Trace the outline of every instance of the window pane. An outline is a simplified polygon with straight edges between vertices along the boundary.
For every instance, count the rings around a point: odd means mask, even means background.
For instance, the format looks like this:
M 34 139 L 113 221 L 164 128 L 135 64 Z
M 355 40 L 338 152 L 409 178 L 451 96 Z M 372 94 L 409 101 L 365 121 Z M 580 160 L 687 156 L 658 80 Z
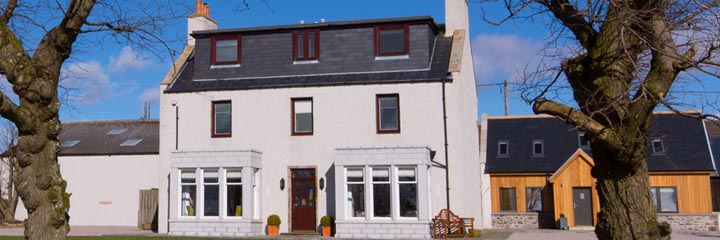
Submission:
M 534 142 L 533 144 L 534 154 L 538 155 L 543 154 L 543 151 L 542 142 Z
M 379 98 L 379 102 L 380 126 L 380 130 L 395 130 L 399 128 L 398 119 L 399 121 L 398 112 L 398 98 L 394 96 L 392 97 L 383 97 Z
M 515 188 L 500 188 L 500 205 L 501 211 L 516 211 L 516 203 L 515 192 Z
M 527 210 L 528 212 L 533 211 L 542 211 L 542 188 L 526 188 L 526 202 Z
M 507 143 L 501 142 L 500 144 L 499 142 L 499 147 L 498 152 L 499 150 L 498 154 L 501 155 L 507 155 L 508 153 L 508 147 Z
M 398 168 L 398 175 L 399 181 L 404 182 L 412 182 L 416 181 L 416 175 L 415 168 Z
M 180 206 L 181 216 L 195 216 L 196 206 L 195 208 L 196 198 L 196 185 L 183 185 L 181 188 L 181 202 Z
M 383 109 L 388 108 L 392 108 L 396 109 L 398 105 L 397 97 L 393 97 L 395 96 L 391 97 L 381 97 L 380 100 L 380 108 Z
M 181 171 L 181 183 L 195 183 L 196 175 L 195 170 L 185 170 Z
M 662 153 L 664 151 L 663 148 L 662 141 L 660 140 L 653 140 L 652 142 L 653 148 L 653 152 L 656 153 Z
M 373 168 L 372 172 L 373 182 L 389 182 L 389 169 L 387 168 Z
M 218 183 L 218 171 L 216 170 L 205 170 L 204 173 L 204 183 Z
M 659 189 L 660 201 L 660 211 L 663 212 L 677 212 L 677 200 L 676 193 L 674 188 L 661 188 Z
M 301 101 L 294 101 L 295 123 L 295 127 L 294 132 L 313 132 L 312 125 L 312 101 L 306 100 Z
M 417 217 L 417 184 L 414 183 L 410 184 L 405 183 L 403 184 L 399 184 L 399 191 L 400 191 L 399 195 L 400 205 L 400 216 L 405 217 Z
M 347 169 L 347 182 L 357 182 L 361 183 L 364 182 L 363 175 L 363 169 Z
M 204 216 L 218 216 L 219 212 L 219 185 L 205 185 L 204 188 Z
M 379 184 L 375 183 L 377 184 L 373 184 L 373 208 L 374 206 L 373 216 L 378 217 L 390 217 L 390 184 Z
M 315 56 L 315 35 L 316 34 L 311 32 L 311 33 L 308 34 L 308 52 L 307 54 L 309 58 L 314 58 Z
M 242 216 L 242 185 L 227 185 L 227 200 L 226 204 L 227 212 L 227 216 L 235 216 L 239 217 Z
M 579 136 L 579 143 L 580 147 L 588 147 L 589 145 L 589 141 L 585 134 L 583 133 L 579 133 L 578 138 Z
M 215 117 L 215 134 L 231 134 L 231 103 L 214 103 Z
M 237 61 L 237 39 L 232 39 L 228 40 L 216 40 L 216 57 L 215 62 L 233 62 Z
M 297 39 L 296 47 L 297 49 L 297 57 L 300 58 L 304 58 L 304 34 L 298 34 L 296 35 Z
M 240 170 L 228 170 L 226 174 L 226 182 L 229 183 L 242 183 L 242 171 Z
M 390 29 L 386 30 L 379 30 L 380 36 L 379 42 L 380 46 L 379 47 L 380 53 L 392 53 L 405 52 L 405 29 Z
M 348 184 L 348 207 L 350 216 L 355 217 L 364 217 L 365 213 L 364 204 L 365 206 L 364 199 L 365 194 L 364 191 L 364 184 Z

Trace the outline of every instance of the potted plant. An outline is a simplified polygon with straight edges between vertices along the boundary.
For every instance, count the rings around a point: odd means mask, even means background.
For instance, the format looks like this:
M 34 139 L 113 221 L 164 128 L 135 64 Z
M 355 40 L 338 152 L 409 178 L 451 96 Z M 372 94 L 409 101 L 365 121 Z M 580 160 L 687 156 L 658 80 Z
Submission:
M 331 236 L 331 229 L 334 222 L 332 217 L 326 215 L 321 218 L 320 224 L 322 227 L 322 236 L 326 237 Z
M 279 216 L 275 214 L 271 215 L 267 218 L 267 227 L 268 235 L 271 236 L 277 236 L 279 232 L 279 225 L 281 224 L 281 220 Z

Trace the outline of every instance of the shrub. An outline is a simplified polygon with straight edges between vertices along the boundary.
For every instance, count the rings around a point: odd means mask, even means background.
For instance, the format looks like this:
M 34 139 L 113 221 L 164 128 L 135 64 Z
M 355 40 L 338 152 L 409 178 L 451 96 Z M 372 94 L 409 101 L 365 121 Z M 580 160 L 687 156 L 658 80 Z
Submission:
M 334 223 L 333 218 L 327 215 L 326 215 L 322 217 L 320 221 L 321 226 L 332 226 Z
M 275 214 L 271 215 L 267 218 L 267 224 L 270 226 L 279 226 L 281 224 L 281 220 L 279 216 Z

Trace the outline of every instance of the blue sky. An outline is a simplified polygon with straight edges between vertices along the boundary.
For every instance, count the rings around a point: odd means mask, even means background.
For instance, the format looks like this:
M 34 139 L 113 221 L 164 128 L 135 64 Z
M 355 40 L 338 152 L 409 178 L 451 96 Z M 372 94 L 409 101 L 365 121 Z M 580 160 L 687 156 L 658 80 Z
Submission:
M 158 118 L 158 84 L 165 75 L 172 62 L 170 54 L 160 54 L 161 59 L 142 51 L 136 46 L 109 44 L 84 46 L 85 51 L 75 54 L 65 67 L 68 78 L 61 83 L 65 88 L 71 89 L 61 113 L 61 121 L 120 119 L 136 119 L 141 117 L 142 101 L 152 101 L 152 118 Z M 439 0 L 426 1 L 416 0 L 375 0 L 353 1 L 321 0 L 292 1 L 288 0 L 250 0 L 250 9 L 241 10 L 240 1 L 206 0 L 211 8 L 211 17 L 217 21 L 220 28 L 281 25 L 324 20 L 331 21 L 432 15 L 439 24 L 444 22 L 444 2 Z M 476 69 L 476 81 L 478 85 L 478 114 L 486 113 L 491 116 L 504 114 L 502 88 L 497 84 L 508 78 L 512 83 L 518 81 L 517 72 L 525 67 L 527 63 L 536 61 L 547 34 L 542 22 L 512 21 L 499 26 L 490 25 L 484 21 L 480 3 L 470 1 L 470 32 Z M 519 98 L 520 94 L 511 87 L 510 98 L 510 115 L 532 115 L 532 109 Z M 165 34 L 170 38 L 183 37 L 186 33 L 186 18 L 176 19 L 171 29 L 165 29 Z M 488 17 L 499 19 L 503 13 L 502 9 L 484 6 Z M 171 49 L 181 52 L 184 42 L 177 41 L 170 44 Z M 194 6 L 194 0 L 185 0 L 189 9 Z

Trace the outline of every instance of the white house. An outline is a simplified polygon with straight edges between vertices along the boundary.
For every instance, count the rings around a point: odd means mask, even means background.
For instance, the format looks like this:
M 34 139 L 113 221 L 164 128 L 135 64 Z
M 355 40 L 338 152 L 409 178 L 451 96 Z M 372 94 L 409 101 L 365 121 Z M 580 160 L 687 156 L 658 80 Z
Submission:
M 254 236 L 264 234 L 266 217 L 276 213 L 282 219 L 281 232 L 315 232 L 322 215 L 330 215 L 336 219 L 336 236 L 358 238 L 430 238 L 430 219 L 448 205 L 445 191 L 449 188 L 450 209 L 461 216 L 480 218 L 480 172 L 477 130 L 477 100 L 470 46 L 467 2 L 463 0 L 446 0 L 446 24 L 439 24 L 430 16 L 361 20 L 217 30 L 206 5 L 198 1 L 198 11 L 188 19 L 189 40 L 186 48 L 161 84 L 160 119 L 160 158 L 159 175 L 160 189 L 159 232 L 180 235 Z M 447 181 L 445 169 L 437 166 L 446 164 L 450 167 Z
M 144 222 L 138 217 L 141 206 L 140 191 L 157 189 L 159 185 L 157 175 L 159 163 L 158 148 L 159 144 L 158 133 L 159 124 L 157 120 L 116 120 L 112 121 L 88 121 L 63 123 L 60 136 L 61 148 L 58 158 L 61 174 L 68 184 L 66 190 L 70 195 L 70 226 L 89 225 L 136 226 Z M 23 220 L 27 218 L 27 213 L 21 201 L 16 211 L 16 219 Z

